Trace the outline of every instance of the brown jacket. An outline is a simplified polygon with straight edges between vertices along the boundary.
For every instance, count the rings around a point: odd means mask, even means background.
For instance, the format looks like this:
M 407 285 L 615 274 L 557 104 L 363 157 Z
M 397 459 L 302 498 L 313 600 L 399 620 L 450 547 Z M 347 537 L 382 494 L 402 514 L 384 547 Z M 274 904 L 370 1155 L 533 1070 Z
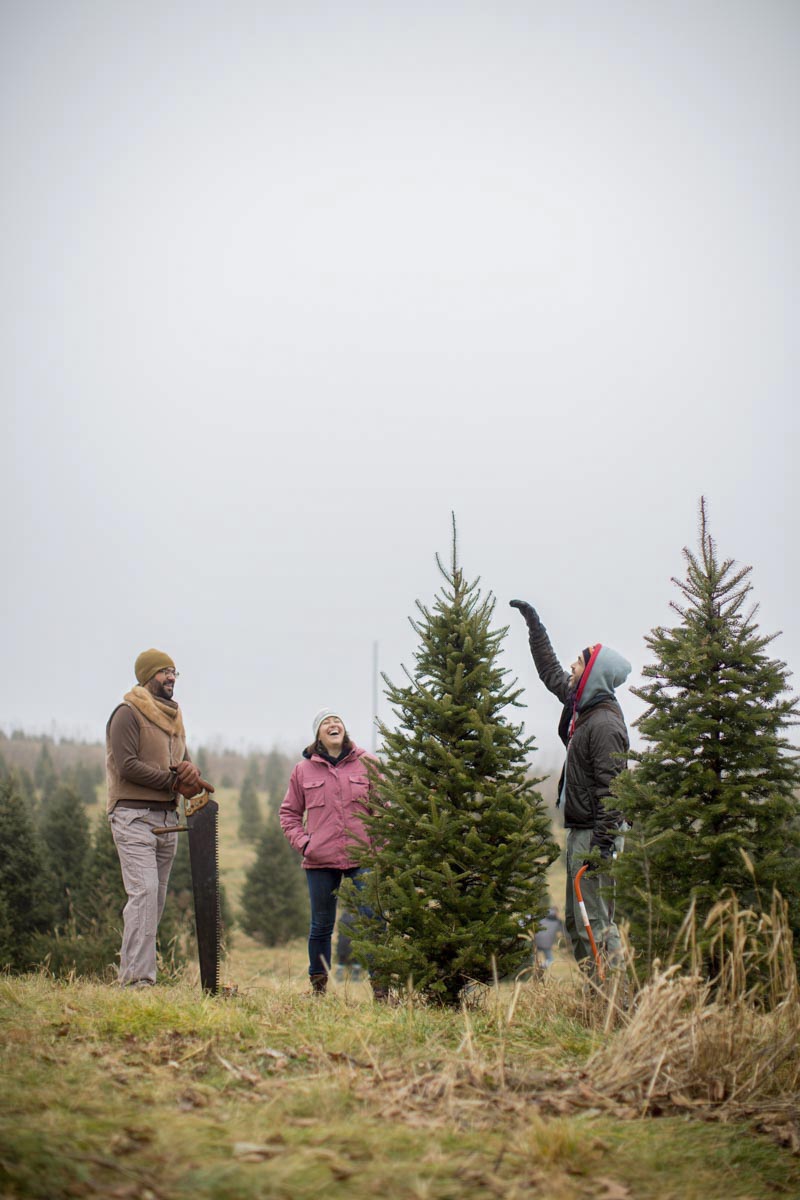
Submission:
M 175 803 L 173 768 L 187 756 L 184 725 L 179 707 L 175 703 L 157 699 L 143 687 L 134 687 L 112 713 L 106 728 L 106 760 L 108 791 L 107 811 L 111 812 L 119 801 L 135 801 L 161 807 L 173 807 Z

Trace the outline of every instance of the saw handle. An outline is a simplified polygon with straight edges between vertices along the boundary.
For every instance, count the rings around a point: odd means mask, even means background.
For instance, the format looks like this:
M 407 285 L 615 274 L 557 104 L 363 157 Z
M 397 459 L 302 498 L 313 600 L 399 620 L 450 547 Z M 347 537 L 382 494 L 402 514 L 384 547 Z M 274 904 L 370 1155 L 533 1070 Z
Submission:
M 582 896 L 580 885 L 581 878 L 588 869 L 588 864 L 584 864 L 577 873 L 574 880 L 574 890 L 585 929 L 587 933 L 600 980 L 604 981 L 605 973 Z
M 207 790 L 203 790 L 194 796 L 184 798 L 184 808 L 186 820 L 209 803 L 210 795 Z M 188 824 L 183 825 L 155 827 L 152 832 L 159 835 L 180 832 L 188 832 Z

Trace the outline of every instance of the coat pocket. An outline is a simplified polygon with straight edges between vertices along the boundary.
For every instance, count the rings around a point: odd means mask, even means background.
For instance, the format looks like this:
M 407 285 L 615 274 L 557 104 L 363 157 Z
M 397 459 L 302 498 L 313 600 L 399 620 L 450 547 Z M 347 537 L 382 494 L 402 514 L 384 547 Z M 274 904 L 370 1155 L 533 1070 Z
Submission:
M 321 806 L 324 802 L 324 780 L 308 782 L 304 784 L 304 798 L 306 808 Z
M 324 780 L 316 780 L 304 784 L 304 800 L 307 832 L 311 833 L 318 827 L 323 815 L 325 805 Z

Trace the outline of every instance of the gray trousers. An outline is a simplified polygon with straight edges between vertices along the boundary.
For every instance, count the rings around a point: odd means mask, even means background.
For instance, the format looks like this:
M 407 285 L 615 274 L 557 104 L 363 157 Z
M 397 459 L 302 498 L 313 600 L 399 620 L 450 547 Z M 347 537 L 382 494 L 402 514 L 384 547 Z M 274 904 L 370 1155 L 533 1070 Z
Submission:
M 598 950 L 612 968 L 623 966 L 622 946 L 618 928 L 614 920 L 613 881 L 609 876 L 595 870 L 584 874 L 580 885 L 584 903 Z M 574 879 L 590 852 L 592 829 L 568 829 L 567 834 L 566 860 L 567 874 L 565 912 L 565 930 L 570 941 L 576 961 L 582 966 L 593 967 L 593 954 L 574 891 Z M 625 839 L 620 835 L 615 840 L 615 850 L 621 854 Z
M 155 835 L 153 827 L 178 824 L 178 814 L 174 811 L 122 808 L 118 804 L 109 816 L 112 834 L 119 856 L 123 880 L 128 899 L 123 912 L 123 937 L 120 956 L 119 982 L 127 984 L 142 980 L 154 984 L 156 979 L 156 936 L 166 899 L 169 876 L 177 848 L 177 834 Z

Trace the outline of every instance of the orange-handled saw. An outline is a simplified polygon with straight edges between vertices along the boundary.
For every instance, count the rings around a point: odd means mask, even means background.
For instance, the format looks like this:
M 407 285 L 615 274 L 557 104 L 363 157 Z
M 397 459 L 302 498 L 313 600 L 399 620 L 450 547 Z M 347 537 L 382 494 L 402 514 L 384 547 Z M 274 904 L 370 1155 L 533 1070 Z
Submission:
M 586 930 L 594 958 L 600 980 L 604 980 L 605 974 L 603 966 L 590 923 L 580 887 L 580 879 L 589 868 L 588 864 L 584 864 L 577 873 L 574 880 L 574 889 L 584 926 Z

